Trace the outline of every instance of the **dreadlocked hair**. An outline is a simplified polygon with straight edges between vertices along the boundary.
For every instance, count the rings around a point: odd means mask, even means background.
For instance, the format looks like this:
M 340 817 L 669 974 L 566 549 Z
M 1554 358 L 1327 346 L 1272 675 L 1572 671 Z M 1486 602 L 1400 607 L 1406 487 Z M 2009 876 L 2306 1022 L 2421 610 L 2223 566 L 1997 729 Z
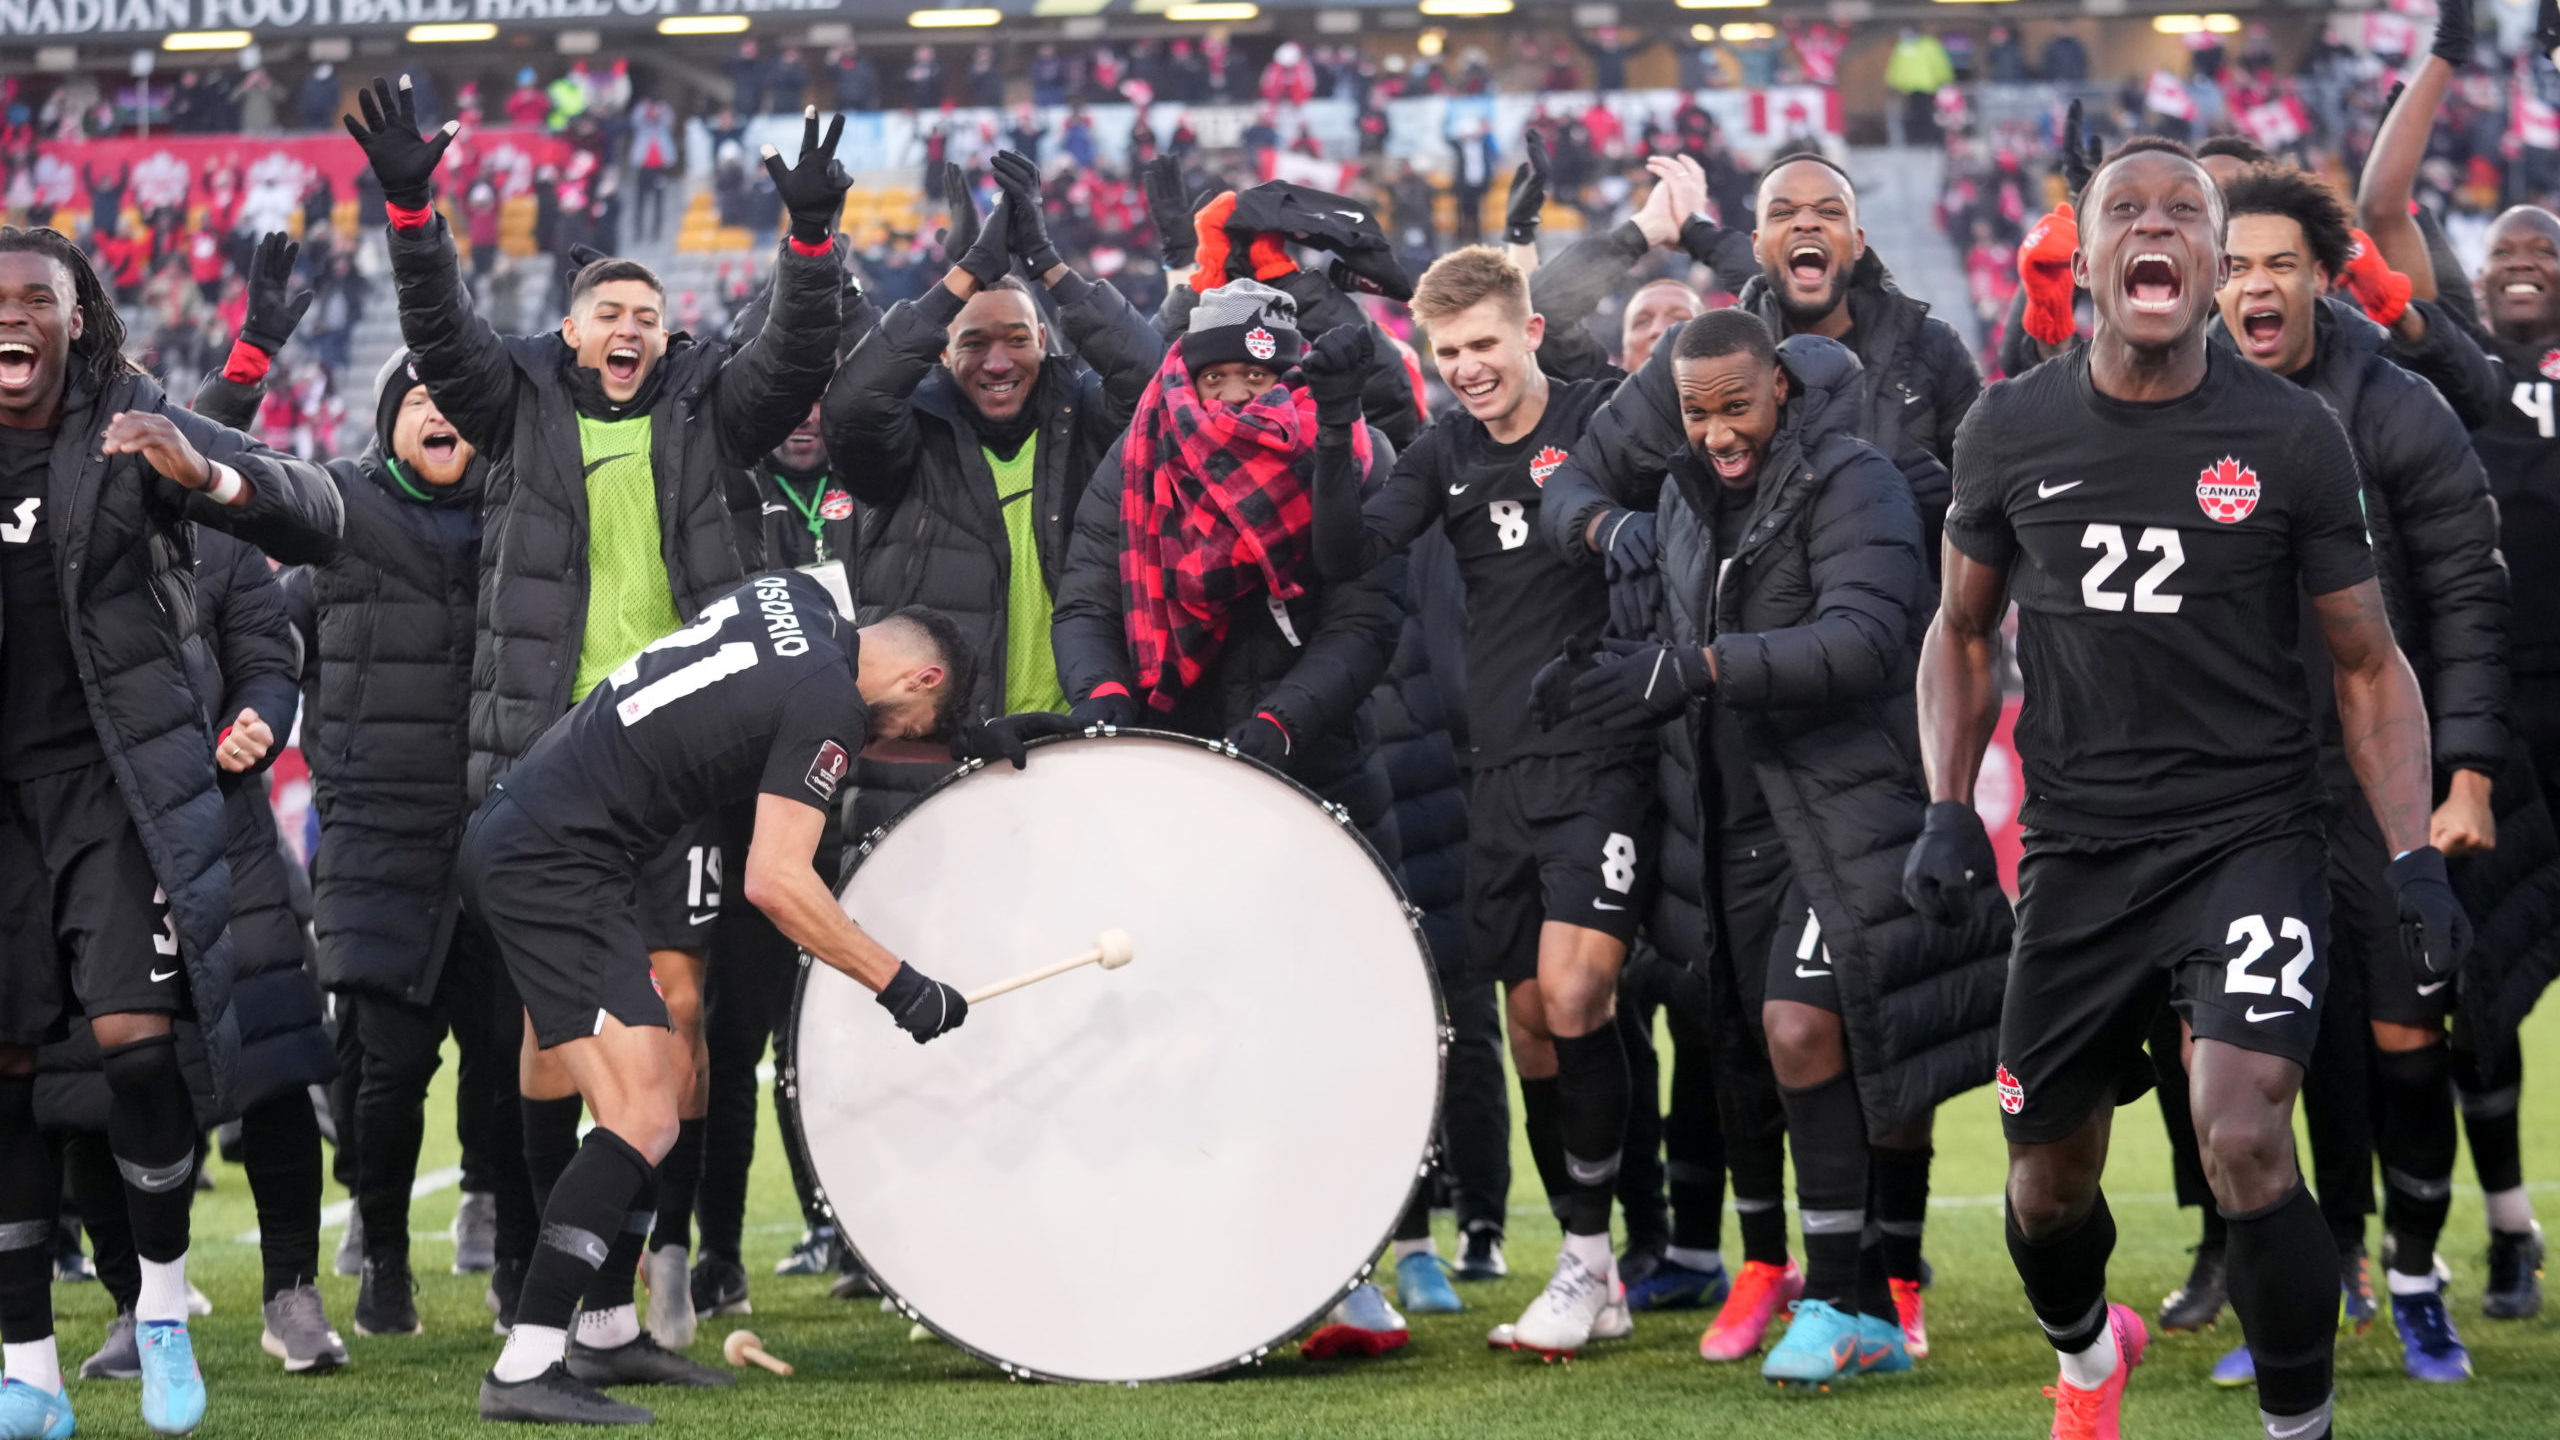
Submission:
M 0 226 L 0 253 L 25 253 L 43 256 L 60 264 L 72 279 L 75 305 L 82 317 L 82 333 L 70 342 L 69 377 L 84 381 L 92 391 L 101 391 L 118 376 L 141 372 L 124 354 L 125 330 L 121 316 L 86 253 L 69 238 L 48 227 Z

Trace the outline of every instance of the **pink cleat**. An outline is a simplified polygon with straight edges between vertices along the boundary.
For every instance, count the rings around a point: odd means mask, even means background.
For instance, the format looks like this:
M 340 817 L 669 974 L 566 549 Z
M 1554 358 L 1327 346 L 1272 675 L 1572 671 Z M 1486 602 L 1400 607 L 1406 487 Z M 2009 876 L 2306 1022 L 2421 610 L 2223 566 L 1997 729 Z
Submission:
M 1802 1296 L 1804 1282 L 1800 1268 L 1790 1259 L 1783 1267 L 1760 1262 L 1746 1262 L 1734 1282 L 1730 1295 L 1699 1341 L 1701 1358 L 1716 1362 L 1735 1362 L 1759 1352 L 1772 1321 Z

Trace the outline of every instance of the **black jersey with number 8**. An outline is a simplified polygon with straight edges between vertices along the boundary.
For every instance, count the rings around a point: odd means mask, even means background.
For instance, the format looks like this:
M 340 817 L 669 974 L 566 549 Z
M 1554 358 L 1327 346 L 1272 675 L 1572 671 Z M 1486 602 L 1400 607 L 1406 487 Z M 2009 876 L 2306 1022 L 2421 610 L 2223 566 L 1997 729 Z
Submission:
M 788 571 L 761 575 L 710 605 L 690 624 L 656 641 L 599 685 L 504 777 L 502 786 L 534 821 L 565 841 L 604 844 L 636 856 L 652 855 L 685 824 L 754 793 L 774 794 L 830 810 L 853 759 L 869 740 L 870 718 L 857 687 L 858 635 L 817 579 Z
M 2143 834 L 2313 803 L 2318 797 L 2315 740 L 2299 648 L 2302 597 L 2347 589 L 2375 575 L 2352 452 L 2334 416 L 2312 392 L 2213 347 L 2202 384 L 2177 400 L 2134 404 L 2101 396 L 2091 384 L 2085 348 L 1990 388 L 1959 431 L 1947 539 L 1971 559 L 2008 568 L 2011 598 L 2019 605 L 2019 663 L 2027 688 L 2016 734 L 2027 785 L 2021 818 L 2028 827 L 2103 837 Z

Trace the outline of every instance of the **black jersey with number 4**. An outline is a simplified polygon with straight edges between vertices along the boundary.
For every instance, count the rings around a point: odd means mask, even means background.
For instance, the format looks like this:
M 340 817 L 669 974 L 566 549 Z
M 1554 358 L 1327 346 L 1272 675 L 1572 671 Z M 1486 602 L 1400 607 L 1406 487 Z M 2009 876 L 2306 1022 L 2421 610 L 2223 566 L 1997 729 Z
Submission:
M 870 717 L 857 688 L 858 635 L 817 579 L 797 572 L 762 574 L 704 609 L 695 621 L 648 646 L 551 728 L 501 783 L 532 819 L 565 841 L 601 843 L 640 858 L 652 855 L 683 826 L 751 793 L 779 795 L 826 811 L 870 734 Z
M 2473 438 L 2498 508 L 2501 552 L 2511 571 L 2510 665 L 2516 675 L 2545 676 L 2560 672 L 2560 346 L 2524 346 L 2492 339 L 2488 349 L 2501 362 L 2506 400 Z
M 1596 639 L 1608 617 L 1608 593 L 1601 566 L 1569 564 L 1542 539 L 1538 517 L 1544 482 L 1562 466 L 1593 414 L 1610 398 L 1618 382 L 1614 377 L 1551 385 L 1545 411 L 1530 434 L 1510 443 L 1496 442 L 1483 424 L 1461 410 L 1438 419 L 1399 459 L 1390 477 L 1367 498 L 1362 511 L 1372 549 L 1379 556 L 1402 547 L 1438 519 L 1453 543 L 1468 600 L 1468 718 L 1472 749 L 1478 765 L 1498 764 L 1519 756 L 1587 751 L 1608 742 L 1579 727 L 1540 732 L 1529 711 L 1529 686 L 1537 671 L 1575 635 Z
M 1959 430 L 1947 538 L 1971 559 L 2008 569 L 2025 695 L 2016 735 L 2027 783 L 2021 818 L 2028 827 L 2104 837 L 2139 835 L 2313 803 L 2318 795 L 2314 736 L 2299 645 L 2302 595 L 2335 593 L 2374 576 L 2353 454 L 2331 411 L 2307 389 L 2214 348 L 2202 384 L 2181 398 L 2143 404 L 2110 399 L 2092 387 L 2085 348 L 1990 387 Z

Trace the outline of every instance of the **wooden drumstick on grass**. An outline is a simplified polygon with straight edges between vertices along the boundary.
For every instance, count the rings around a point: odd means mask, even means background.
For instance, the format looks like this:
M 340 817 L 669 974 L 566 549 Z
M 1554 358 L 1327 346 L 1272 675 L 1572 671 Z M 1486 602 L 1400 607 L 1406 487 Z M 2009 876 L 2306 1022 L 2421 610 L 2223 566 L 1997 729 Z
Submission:
M 735 1368 L 752 1363 L 763 1367 L 780 1376 L 789 1376 L 794 1373 L 794 1367 L 789 1363 L 772 1356 L 761 1347 L 759 1338 L 753 1331 L 737 1330 L 729 1334 L 723 1344 L 723 1357 Z
M 1102 932 L 1097 938 L 1094 947 L 1069 959 L 988 985 L 965 994 L 964 999 L 973 1006 L 1000 995 L 1060 975 L 1089 964 L 1099 964 L 1104 970 L 1115 970 L 1129 964 L 1133 957 L 1133 942 L 1126 930 L 1113 929 Z

